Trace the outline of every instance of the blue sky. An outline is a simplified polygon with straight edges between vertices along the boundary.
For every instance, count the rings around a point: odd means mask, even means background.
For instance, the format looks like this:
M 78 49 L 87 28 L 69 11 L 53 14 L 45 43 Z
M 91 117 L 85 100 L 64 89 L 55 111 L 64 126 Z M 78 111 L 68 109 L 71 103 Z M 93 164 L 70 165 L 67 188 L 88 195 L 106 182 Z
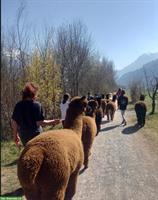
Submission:
M 88 28 L 88 32 L 92 35 L 93 47 L 97 49 L 101 56 L 105 56 L 113 61 L 116 69 L 121 69 L 131 63 L 138 57 L 144 53 L 151 53 L 158 52 L 158 0 L 25 0 L 26 4 L 27 23 L 36 28 L 39 32 L 45 23 L 51 26 L 57 27 L 66 22 L 70 23 L 74 20 L 80 19 Z M 14 24 L 17 9 L 20 4 L 20 0 L 1 0 L 1 8 L 2 12 L 1 17 L 2 26 L 9 26 Z

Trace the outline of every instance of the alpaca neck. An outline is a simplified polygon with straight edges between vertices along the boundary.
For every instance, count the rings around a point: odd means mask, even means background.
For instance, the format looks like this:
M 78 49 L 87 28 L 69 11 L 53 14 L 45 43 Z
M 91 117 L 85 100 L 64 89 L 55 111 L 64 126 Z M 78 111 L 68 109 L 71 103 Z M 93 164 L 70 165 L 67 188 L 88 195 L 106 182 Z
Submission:
M 95 119 L 96 115 L 96 112 L 93 112 L 91 115 L 91 117 Z
M 65 119 L 64 124 L 64 128 L 70 129 L 74 130 L 81 139 L 82 134 L 82 130 L 83 122 L 82 120 L 83 114 L 79 114 L 78 116 L 75 116 L 75 114 L 70 112 L 70 111 L 67 110 L 66 118 Z
M 86 114 L 86 115 L 91 117 L 94 118 L 95 118 L 96 114 L 95 115 L 95 111 L 92 111 Z

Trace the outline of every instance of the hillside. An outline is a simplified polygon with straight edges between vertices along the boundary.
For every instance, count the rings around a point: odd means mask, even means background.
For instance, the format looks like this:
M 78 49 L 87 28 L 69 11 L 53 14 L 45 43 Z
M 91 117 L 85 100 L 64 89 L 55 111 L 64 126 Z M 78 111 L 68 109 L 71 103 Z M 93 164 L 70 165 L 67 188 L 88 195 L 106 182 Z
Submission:
M 157 76 L 158 78 L 158 59 L 155 60 L 146 64 L 141 68 L 131 72 L 129 72 L 121 76 L 117 81 L 118 84 L 124 86 L 128 86 L 133 80 L 136 81 L 140 81 L 140 80 L 145 83 L 145 79 L 144 70 L 145 68 L 145 72 L 146 70 L 148 76 L 150 77 Z
M 144 65 L 154 60 L 158 59 L 158 53 L 151 53 L 149 54 L 144 54 L 139 57 L 133 62 L 132 63 L 121 70 L 119 71 L 117 71 L 117 75 L 118 79 L 125 74 L 129 72 L 137 70 L 143 67 L 143 65 Z

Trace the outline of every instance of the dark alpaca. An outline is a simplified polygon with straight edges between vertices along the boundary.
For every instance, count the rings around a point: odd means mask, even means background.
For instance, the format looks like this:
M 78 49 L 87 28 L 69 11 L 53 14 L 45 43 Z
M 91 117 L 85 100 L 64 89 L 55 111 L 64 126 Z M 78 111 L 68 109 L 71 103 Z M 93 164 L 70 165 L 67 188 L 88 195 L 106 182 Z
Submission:
M 147 107 L 144 101 L 145 100 L 145 96 L 143 95 L 140 96 L 140 101 L 136 102 L 135 106 L 135 110 L 137 118 L 138 125 L 141 127 L 143 127 L 145 124 L 145 120 L 147 109 Z
M 103 110 L 101 106 L 101 98 L 97 98 L 98 106 L 98 107 L 96 111 L 96 118 L 95 119 L 97 127 L 97 136 L 99 133 L 101 128 L 101 124 L 103 116 Z

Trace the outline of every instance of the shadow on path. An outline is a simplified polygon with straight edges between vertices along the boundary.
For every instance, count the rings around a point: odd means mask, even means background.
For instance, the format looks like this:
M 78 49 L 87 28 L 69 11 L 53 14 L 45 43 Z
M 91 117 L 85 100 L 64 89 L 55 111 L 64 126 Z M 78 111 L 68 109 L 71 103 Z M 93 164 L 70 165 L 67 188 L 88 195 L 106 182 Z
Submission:
M 132 126 L 130 126 L 128 127 L 123 129 L 122 132 L 124 134 L 128 134 L 126 135 L 135 133 L 141 128 L 136 124 Z
M 103 132 L 108 131 L 117 127 L 119 127 L 119 125 L 113 125 L 115 126 L 111 126 L 101 129 L 100 132 Z
M 105 120 L 101 122 L 101 126 L 102 125 L 109 123 L 109 121 L 107 120 Z
M 19 196 L 19 197 L 24 195 L 23 189 L 22 188 L 18 188 L 18 189 L 12 192 L 3 194 L 2 196 L 6 196 L 11 197 L 9 196 L 15 197 Z

